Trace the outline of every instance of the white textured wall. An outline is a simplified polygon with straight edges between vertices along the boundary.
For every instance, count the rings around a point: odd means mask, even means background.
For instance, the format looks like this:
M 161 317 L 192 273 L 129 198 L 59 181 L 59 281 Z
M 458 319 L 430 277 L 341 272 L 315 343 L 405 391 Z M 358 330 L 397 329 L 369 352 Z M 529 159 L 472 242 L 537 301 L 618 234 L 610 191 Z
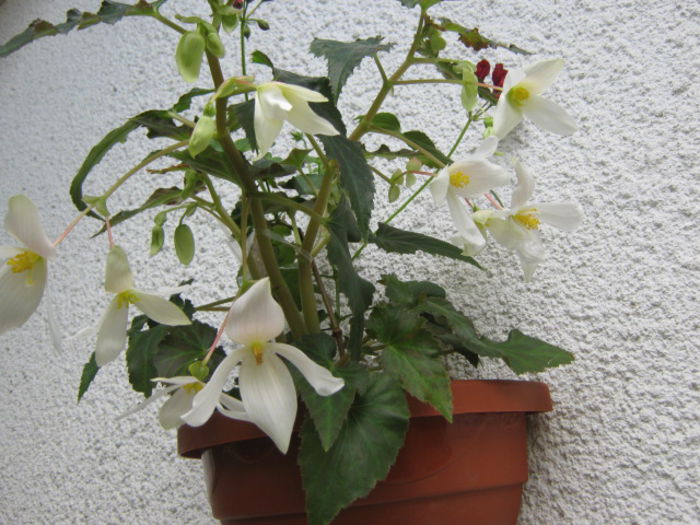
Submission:
M 576 364 L 539 376 L 550 384 L 557 410 L 531 419 L 531 479 L 526 490 L 521 525 L 699 523 L 698 464 L 698 229 L 699 81 L 698 8 L 696 1 L 472 1 L 446 3 L 436 10 L 494 37 L 515 42 L 536 53 L 533 59 L 562 55 L 568 64 L 550 94 L 576 116 L 581 128 L 572 138 L 562 139 L 526 125 L 502 144 L 539 174 L 536 196 L 542 200 L 578 198 L 586 210 L 585 224 L 575 235 L 545 232 L 549 256 L 532 285 L 522 284 L 515 258 L 493 246 L 481 257 L 490 274 L 428 256 L 402 259 L 369 252 L 364 272 L 372 276 L 391 268 L 405 277 L 438 279 L 485 333 L 500 337 L 513 325 L 576 352 Z M 139 399 L 127 387 L 124 370 L 115 363 L 101 372 L 81 405 L 74 403 L 82 365 L 92 350 L 89 342 L 73 344 L 57 357 L 50 348 L 41 314 L 17 331 L 0 338 L 3 365 L 0 386 L 0 522 L 10 524 L 57 523 L 211 523 L 199 463 L 176 457 L 174 437 L 157 427 L 154 408 L 119 422 L 114 417 Z M 186 86 L 176 77 L 172 57 L 176 36 L 150 20 L 130 20 L 65 36 L 44 39 L 0 61 L 0 212 L 4 216 L 7 197 L 22 192 L 38 202 L 49 234 L 55 237 L 74 215 L 66 190 L 84 155 L 103 134 L 141 110 L 168 106 Z M 404 49 L 416 15 L 394 1 L 276 0 L 258 11 L 284 33 L 257 34 L 251 47 L 264 49 L 282 67 L 322 75 L 325 63 L 306 54 L 311 34 L 344 40 L 381 34 Z M 89 240 L 94 224 L 86 224 L 63 244 L 51 272 L 62 326 L 67 335 L 97 320 L 108 299 L 100 289 L 105 239 Z M 404 116 L 405 127 L 424 126 L 444 147 L 459 129 L 462 119 L 455 88 L 403 89 L 386 106 Z M 143 289 L 167 286 L 181 278 L 194 277 L 196 298 L 206 300 L 209 289 L 232 289 L 231 274 L 223 268 L 180 267 L 169 250 L 136 276 Z M 38 16 L 59 22 L 67 8 L 96 9 L 97 0 L 8 0 L 0 5 L 0 41 L 5 41 Z M 87 185 L 95 193 L 152 149 L 152 144 L 132 140 L 112 152 Z M 347 118 L 364 111 L 377 76 L 369 62 L 351 80 L 341 99 Z M 136 269 L 147 261 L 148 220 L 117 227 L 118 242 L 126 246 Z M 399 223 L 443 235 L 448 215 L 434 212 L 426 195 Z M 227 256 L 214 233 L 195 221 L 199 260 Z M 114 198 L 124 206 L 137 204 L 150 190 L 130 184 Z M 510 378 L 511 372 L 495 364 L 469 376 Z M 167 8 L 200 9 L 204 0 L 170 1 Z M 521 57 L 488 50 L 484 56 L 517 64 Z M 377 218 L 387 217 L 388 209 L 378 202 Z M 233 73 L 237 59 L 229 57 L 224 66 Z M 11 240 L 2 231 L 0 244 Z

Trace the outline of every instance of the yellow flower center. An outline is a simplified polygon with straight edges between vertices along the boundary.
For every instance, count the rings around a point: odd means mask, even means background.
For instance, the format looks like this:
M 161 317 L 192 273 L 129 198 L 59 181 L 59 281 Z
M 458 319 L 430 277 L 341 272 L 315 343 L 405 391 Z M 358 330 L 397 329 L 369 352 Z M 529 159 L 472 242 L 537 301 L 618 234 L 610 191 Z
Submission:
M 194 395 L 202 389 L 204 385 L 202 383 L 196 382 L 198 383 L 191 383 L 183 385 L 183 389 L 190 395 Z
M 13 273 L 20 273 L 28 270 L 32 270 L 35 264 L 43 259 L 41 256 L 31 251 L 24 251 L 7 260 L 7 265 L 10 266 Z
M 536 215 L 538 211 L 535 207 L 527 210 L 523 210 L 518 213 L 514 215 L 514 219 L 527 229 L 534 230 L 538 229 L 540 224 L 540 220 Z
M 139 301 L 138 297 L 135 293 L 130 290 L 127 290 L 117 295 L 117 303 L 118 301 L 117 307 L 119 308 L 128 307 L 129 304 L 134 304 Z
M 463 188 L 469 184 L 470 180 L 470 176 L 460 171 L 458 171 L 450 174 L 450 184 L 455 187 L 459 188 Z
M 529 90 L 523 84 L 518 84 L 509 90 L 507 96 L 509 102 L 516 107 L 520 107 L 529 99 L 531 95 Z
M 251 346 L 255 359 L 257 365 L 261 365 L 263 362 L 263 344 L 259 342 L 254 342 Z

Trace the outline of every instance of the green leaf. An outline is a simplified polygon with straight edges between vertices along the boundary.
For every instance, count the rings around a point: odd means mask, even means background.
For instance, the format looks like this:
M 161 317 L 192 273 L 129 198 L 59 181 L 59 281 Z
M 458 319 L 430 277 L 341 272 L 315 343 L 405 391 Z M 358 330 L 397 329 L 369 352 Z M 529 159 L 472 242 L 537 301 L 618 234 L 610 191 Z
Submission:
M 176 103 L 172 108 L 173 111 L 180 113 L 187 110 L 191 108 L 192 99 L 196 97 L 202 96 L 213 93 L 215 91 L 211 89 L 194 88 L 189 91 L 181 96 Z
M 439 160 L 445 164 L 450 164 L 451 160 L 439 151 L 433 141 L 424 133 L 417 130 L 402 133 L 404 137 L 426 150 Z M 427 161 L 428 165 L 435 166 L 434 161 Z
M 355 68 L 360 64 L 365 57 L 373 56 L 382 51 L 389 51 L 394 44 L 381 44 L 382 36 L 364 39 L 358 39 L 353 42 L 342 42 L 315 38 L 311 44 L 310 50 L 315 56 L 327 58 L 328 66 L 328 74 L 335 100 L 336 102 L 343 87 Z
M 255 50 L 251 55 L 251 62 L 259 64 L 264 65 L 271 68 L 275 68 L 270 58 L 266 54 L 259 50 Z
M 35 40 L 39 38 L 61 34 L 65 34 L 76 28 L 83 29 L 102 22 L 110 24 L 114 24 L 125 16 L 153 16 L 157 10 L 166 0 L 160 0 L 149 3 L 143 0 L 139 0 L 134 6 L 108 0 L 104 0 L 98 13 L 82 12 L 76 9 L 71 9 L 67 13 L 65 22 L 55 25 L 44 20 L 38 19 L 32 22 L 25 31 L 17 35 L 0 47 L 0 57 L 6 56 Z
M 452 421 L 452 399 L 449 376 L 440 354 L 440 346 L 425 329 L 426 322 L 416 313 L 404 308 L 397 308 L 393 305 L 385 304 L 374 309 L 368 321 L 367 330 L 374 338 L 386 345 L 381 354 L 381 361 L 386 373 L 400 381 L 404 389 L 418 399 L 431 405 L 443 415 L 448 421 Z
M 152 229 L 151 234 L 151 239 L 149 255 L 153 256 L 160 252 L 164 244 L 165 236 L 163 227 L 159 225 L 155 225 Z
M 338 274 L 337 282 L 338 290 L 347 297 L 349 306 L 352 313 L 350 337 L 348 344 L 352 356 L 357 359 L 359 355 L 361 342 L 364 330 L 364 313 L 372 303 L 375 288 L 370 282 L 360 277 L 353 265 L 348 245 L 348 239 L 359 240 L 359 233 L 355 220 L 345 199 L 343 199 L 332 213 L 328 225 L 331 236 L 327 246 L 328 259 L 331 264 L 337 268 Z
M 199 361 L 205 357 L 208 350 L 215 338 L 217 330 L 213 326 L 194 320 L 191 325 L 168 327 L 168 332 L 158 345 L 153 356 L 153 363 L 158 377 L 172 377 L 180 375 L 189 375 L 188 367 L 193 363 Z M 222 347 L 217 347 L 209 363 L 209 370 L 214 371 L 225 355 Z M 204 377 L 203 382 L 208 378 Z
M 222 179 L 239 184 L 237 177 L 229 171 L 228 165 L 223 154 L 214 150 L 213 148 L 209 148 L 198 154 L 195 159 L 188 151 L 183 150 L 172 152 L 169 156 L 178 160 L 194 170 L 201 171 Z
M 392 378 L 383 374 L 375 374 L 370 377 L 368 388 L 364 394 L 358 394 L 350 410 L 344 425 L 331 449 L 325 452 L 312 423 L 307 419 L 301 429 L 301 444 L 298 458 L 303 484 L 306 494 L 306 508 L 309 525 L 329 524 L 339 511 L 355 500 L 368 494 L 377 482 L 385 478 L 394 462 L 403 443 L 408 426 L 409 412 L 403 391 Z
M 372 120 L 370 125 L 375 128 L 383 129 L 400 133 L 400 123 L 398 119 L 394 114 L 386 112 L 377 113 Z
M 541 340 L 526 335 L 515 329 L 511 330 L 506 341 L 502 342 L 496 342 L 478 335 L 471 320 L 461 314 L 445 299 L 436 298 L 430 298 L 417 307 L 422 312 L 444 321 L 460 339 L 468 350 L 480 356 L 496 358 L 501 358 L 517 375 L 529 372 L 541 372 L 548 368 L 570 363 L 574 360 L 573 354 Z
M 304 402 L 313 421 L 324 451 L 328 451 L 335 441 L 342 427 L 357 392 L 364 392 L 367 386 L 368 376 L 366 368 L 356 363 L 349 363 L 344 366 L 338 366 L 333 357 L 336 351 L 336 344 L 334 339 L 326 334 L 311 334 L 303 337 L 294 343 L 318 364 L 327 368 L 335 376 L 345 379 L 345 385 L 341 390 L 330 396 L 320 396 L 299 372 L 292 365 L 290 368 L 294 377 L 297 388 Z
M 413 308 L 431 297 L 446 298 L 445 290 L 439 286 L 429 281 L 400 281 L 394 274 L 386 274 L 381 277 L 380 281 L 385 287 L 386 294 L 392 303 L 409 308 Z
M 378 230 L 371 236 L 369 240 L 385 251 L 391 253 L 401 253 L 406 254 L 421 251 L 434 255 L 446 257 L 457 260 L 463 261 L 473 265 L 481 269 L 481 266 L 471 257 L 463 255 L 461 250 L 448 242 L 437 239 L 430 236 L 414 232 L 399 229 L 388 225 L 384 223 L 379 223 Z
M 187 224 L 181 223 L 176 228 L 174 234 L 174 244 L 177 257 L 183 265 L 189 265 L 194 256 L 195 250 L 195 240 L 191 229 Z
M 145 397 L 150 397 L 154 386 L 151 379 L 158 376 L 154 363 L 154 357 L 159 345 L 167 334 L 168 327 L 158 324 L 143 330 L 144 326 L 148 326 L 148 318 L 144 315 L 138 315 L 132 321 L 131 327 L 128 331 L 128 344 L 126 354 L 126 360 L 130 383 L 135 391 L 143 393 Z
M 90 385 L 96 376 L 99 369 L 96 363 L 95 353 L 93 352 L 89 360 L 84 366 L 82 371 L 78 394 L 78 402 L 80 402 L 82 398 L 87 391 Z
M 363 234 L 368 232 L 370 219 L 374 203 L 374 196 L 375 188 L 373 175 L 368 165 L 360 144 L 341 135 L 336 136 L 321 136 L 320 139 L 324 146 L 328 157 L 337 161 L 340 168 L 340 183 L 347 193 L 358 223 L 360 230 Z

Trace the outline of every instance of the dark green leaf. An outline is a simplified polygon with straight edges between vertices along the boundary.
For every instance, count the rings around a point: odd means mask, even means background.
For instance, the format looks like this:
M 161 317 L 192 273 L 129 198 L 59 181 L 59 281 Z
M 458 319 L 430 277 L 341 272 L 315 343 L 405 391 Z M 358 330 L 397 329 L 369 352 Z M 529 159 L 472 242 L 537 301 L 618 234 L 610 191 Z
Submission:
M 383 129 L 391 131 L 400 132 L 400 123 L 398 119 L 395 115 L 391 113 L 384 112 L 382 113 L 377 113 L 371 122 L 371 126 L 376 128 Z
M 181 96 L 176 103 L 172 108 L 174 111 L 179 113 L 190 109 L 193 98 L 210 94 L 214 92 L 214 90 L 210 89 L 194 88 Z
M 379 280 L 385 287 L 386 294 L 392 303 L 409 308 L 413 308 L 427 299 L 432 297 L 445 298 L 446 296 L 445 290 L 439 286 L 429 281 L 401 281 L 392 274 L 386 274 Z
M 174 234 L 174 244 L 177 257 L 183 265 L 189 265 L 194 256 L 195 250 L 195 240 L 191 229 L 187 224 L 181 223 L 176 228 Z
M 155 14 L 157 10 L 166 0 L 160 0 L 149 3 L 143 0 L 139 0 L 134 6 L 108 0 L 104 0 L 100 9 L 97 14 L 82 12 L 76 9 L 68 10 L 65 22 L 55 25 L 40 19 L 33 21 L 25 31 L 17 35 L 0 47 L 0 57 L 6 56 L 19 49 L 25 45 L 41 37 L 65 34 L 76 28 L 83 29 L 102 22 L 110 24 L 114 24 L 124 16 L 149 16 Z
M 425 321 L 415 312 L 385 304 L 374 308 L 367 325 L 367 331 L 376 339 L 387 346 L 381 351 L 381 361 L 386 372 L 400 381 L 404 389 L 418 399 L 430 404 L 444 416 L 448 421 L 452 421 L 452 399 L 449 376 L 440 354 L 440 346 L 425 329 Z
M 148 318 L 142 314 L 133 319 L 131 327 L 128 331 L 128 345 L 126 355 L 127 367 L 129 375 L 129 380 L 134 390 L 143 393 L 145 397 L 150 397 L 154 386 L 151 378 L 158 377 L 154 362 L 154 357 L 159 345 L 167 334 L 168 327 L 158 324 L 152 327 L 147 324 Z
M 270 58 L 264 53 L 258 50 L 257 50 L 252 53 L 251 58 L 251 62 L 259 64 L 272 68 L 274 67 L 272 62 Z
M 172 377 L 180 375 L 188 375 L 188 369 L 189 365 L 204 358 L 216 335 L 216 328 L 196 320 L 190 325 L 169 327 L 167 334 L 158 345 L 153 357 L 154 366 L 159 377 Z M 209 371 L 215 370 L 219 362 L 226 356 L 222 347 L 217 347 L 209 363 Z
M 224 155 L 216 151 L 212 148 L 209 148 L 199 154 L 194 158 L 188 151 L 183 150 L 172 152 L 169 156 L 180 161 L 189 167 L 195 170 L 210 174 L 216 177 L 238 184 L 238 179 L 229 170 Z
M 328 63 L 328 73 L 335 101 L 337 100 L 342 88 L 353 71 L 365 57 L 375 56 L 379 51 L 389 51 L 394 44 L 381 44 L 382 36 L 364 39 L 358 39 L 353 42 L 342 42 L 315 38 L 310 47 L 310 52 L 319 57 L 325 57 Z
M 340 168 L 340 182 L 348 195 L 360 229 L 363 235 L 367 233 L 374 202 L 374 178 L 365 158 L 361 145 L 340 135 L 337 136 L 320 136 L 328 157 L 337 161 Z
M 113 227 L 120 223 L 125 221 L 146 210 L 162 205 L 176 205 L 182 202 L 182 189 L 175 187 L 156 189 L 140 207 L 134 209 L 121 211 L 114 215 L 110 219 L 110 225 Z M 105 230 L 104 226 L 96 233 L 101 235 Z
M 295 345 L 301 349 L 318 364 L 329 369 L 333 375 L 345 379 L 345 385 L 341 390 L 330 396 L 320 396 L 297 370 L 291 366 L 296 385 L 313 421 L 324 450 L 329 450 L 339 433 L 357 392 L 365 392 L 367 385 L 368 377 L 366 368 L 356 363 L 350 363 L 344 366 L 340 367 L 332 360 L 336 350 L 336 342 L 331 336 L 324 334 L 314 334 L 303 336 Z
M 303 483 L 306 494 L 306 508 L 309 525 L 329 524 L 339 511 L 355 500 L 368 494 L 377 482 L 385 478 L 394 462 L 403 443 L 408 425 L 409 412 L 403 391 L 393 379 L 383 374 L 374 374 L 365 393 L 357 395 L 345 423 L 332 447 L 326 453 L 311 422 L 308 418 L 301 429 L 301 445 L 298 459 Z
M 90 385 L 96 376 L 99 369 L 96 363 L 95 353 L 93 352 L 88 362 L 84 365 L 81 377 L 78 394 L 78 403 L 87 391 Z
M 242 127 L 250 144 L 253 149 L 257 150 L 257 143 L 254 128 L 254 100 L 250 100 L 248 101 L 230 106 L 229 112 L 234 114 L 233 115 L 238 124 Z
M 328 226 L 331 233 L 331 237 L 327 246 L 328 257 L 331 264 L 337 268 L 338 272 L 337 284 L 339 291 L 347 297 L 349 306 L 352 312 L 350 337 L 348 345 L 354 358 L 359 356 L 361 339 L 363 335 L 364 319 L 364 313 L 371 305 L 375 288 L 370 282 L 360 277 L 353 265 L 348 246 L 348 239 L 354 238 L 358 234 L 355 220 L 345 199 L 343 199 L 332 213 Z
M 416 131 L 410 131 L 403 133 L 404 137 L 421 147 L 430 153 L 444 164 L 450 164 L 451 160 L 439 151 L 432 140 L 423 132 L 415 130 Z M 428 161 L 428 165 L 434 166 L 436 164 L 432 161 Z
M 391 253 L 414 253 L 419 250 L 433 255 L 442 256 L 466 262 L 480 268 L 482 267 L 471 257 L 463 255 L 460 249 L 450 243 L 422 234 L 414 232 L 402 230 L 380 222 L 378 229 L 369 239 L 379 247 L 384 250 Z

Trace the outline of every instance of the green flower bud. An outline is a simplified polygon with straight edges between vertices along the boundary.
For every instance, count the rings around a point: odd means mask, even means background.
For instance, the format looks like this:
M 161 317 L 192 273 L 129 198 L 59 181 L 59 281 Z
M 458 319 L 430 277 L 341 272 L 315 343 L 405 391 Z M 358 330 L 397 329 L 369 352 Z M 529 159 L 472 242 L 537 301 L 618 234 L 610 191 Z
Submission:
M 206 46 L 207 50 L 215 56 L 219 58 L 223 57 L 225 54 L 225 49 L 219 35 L 216 31 L 207 31 L 206 36 Z
M 400 187 L 397 185 L 392 185 L 389 189 L 388 199 L 390 203 L 392 203 L 399 199 L 400 195 Z
M 188 149 L 193 158 L 195 157 L 200 153 L 206 149 L 216 134 L 216 122 L 213 114 L 215 110 L 208 105 L 205 109 L 203 114 L 198 120 L 190 137 Z
M 196 82 L 198 78 L 205 46 L 205 38 L 198 32 L 191 31 L 184 34 L 181 38 L 177 47 L 176 54 L 176 61 L 179 72 L 185 81 L 191 83 Z
M 205 381 L 209 374 L 209 367 L 200 361 L 197 361 L 190 364 L 188 368 L 190 375 L 196 378 L 201 381 Z
M 406 171 L 412 172 L 413 171 L 419 171 L 422 167 L 422 163 L 419 158 L 413 157 L 407 162 L 406 167 Z
M 150 256 L 153 256 L 160 252 L 163 246 L 165 238 L 164 231 L 162 227 L 163 226 L 155 225 L 152 230 L 150 252 Z

